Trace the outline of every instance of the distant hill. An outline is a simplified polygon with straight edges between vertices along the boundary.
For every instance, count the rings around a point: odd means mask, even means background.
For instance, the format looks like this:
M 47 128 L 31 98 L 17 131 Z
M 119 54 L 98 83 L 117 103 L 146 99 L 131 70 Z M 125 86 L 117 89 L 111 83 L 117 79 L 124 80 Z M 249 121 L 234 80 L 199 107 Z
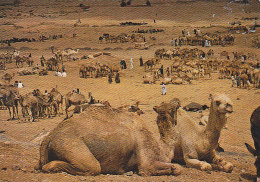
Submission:
M 19 4 L 19 0 L 0 0 L 0 6 L 11 5 L 18 5 Z

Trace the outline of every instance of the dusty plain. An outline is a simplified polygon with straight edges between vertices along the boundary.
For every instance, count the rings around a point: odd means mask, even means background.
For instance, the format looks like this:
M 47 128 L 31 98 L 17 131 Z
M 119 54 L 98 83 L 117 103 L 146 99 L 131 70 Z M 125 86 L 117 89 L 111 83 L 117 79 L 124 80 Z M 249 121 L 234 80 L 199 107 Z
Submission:
M 37 163 L 39 158 L 39 151 L 38 147 L 27 145 L 39 132 L 52 130 L 66 116 L 63 115 L 48 119 L 40 119 L 33 123 L 25 122 L 20 114 L 21 120 L 8 121 L 9 115 L 7 110 L 0 110 L 0 130 L 5 131 L 1 136 L 0 145 L 0 181 L 134 181 L 245 181 L 253 181 L 255 177 L 254 157 L 248 152 L 244 144 L 245 142 L 253 144 L 251 136 L 249 119 L 254 109 L 260 105 L 260 90 L 255 88 L 249 89 L 243 89 L 231 87 L 231 79 L 218 79 L 218 72 L 213 73 L 212 79 L 204 79 L 194 80 L 188 85 L 166 85 L 168 95 L 161 95 L 161 87 L 159 82 L 151 85 L 142 83 L 142 77 L 145 73 L 144 68 L 139 66 L 139 57 L 142 56 L 145 61 L 154 57 L 155 50 L 161 48 L 172 49 L 170 41 L 181 35 L 181 30 L 185 28 L 191 31 L 195 28 L 200 28 L 201 32 L 219 32 L 219 34 L 226 34 L 231 21 L 241 21 L 243 25 L 253 25 L 256 20 L 242 20 L 243 17 L 260 17 L 260 2 L 252 1 L 247 5 L 232 2 L 192 1 L 175 1 L 151 0 L 152 7 L 139 6 L 145 4 L 145 0 L 133 1 L 132 7 L 120 7 L 118 1 L 70 1 L 66 2 L 56 1 L 34 1 L 24 0 L 19 7 L 7 6 L 0 7 L 0 13 L 6 15 L 0 19 L 0 40 L 10 39 L 14 37 L 23 38 L 37 38 L 41 35 L 63 35 L 63 37 L 56 40 L 14 43 L 10 46 L 20 51 L 20 55 L 27 55 L 31 53 L 35 64 L 40 64 L 40 57 L 50 58 L 52 54 L 50 49 L 51 45 L 60 50 L 68 48 L 79 49 L 79 53 L 74 56 L 78 58 L 99 52 L 110 52 L 111 56 L 100 56 L 93 59 L 102 63 L 111 63 L 119 65 L 120 59 L 126 59 L 128 69 L 120 71 L 121 84 L 108 83 L 107 78 L 80 78 L 78 73 L 80 64 L 93 60 L 87 59 L 65 62 L 68 77 L 55 77 L 53 71 L 45 76 L 34 75 L 24 76 L 15 75 L 12 84 L 16 80 L 22 81 L 25 87 L 18 90 L 23 95 L 37 88 L 43 92 L 57 86 L 58 90 L 64 95 L 73 89 L 78 88 L 86 97 L 90 91 L 96 99 L 109 101 L 113 108 L 133 104 L 140 100 L 140 107 L 145 113 L 139 117 L 151 126 L 151 129 L 156 129 L 155 124 L 156 114 L 152 108 L 164 101 L 166 102 L 175 97 L 180 99 L 183 106 L 191 102 L 196 102 L 209 105 L 208 97 L 210 93 L 220 92 L 229 95 L 234 103 L 234 111 L 228 119 L 227 129 L 222 130 L 220 141 L 221 145 L 226 151 L 219 154 L 235 165 L 232 173 L 227 173 L 214 171 L 210 173 L 184 167 L 183 173 L 179 176 L 161 176 L 141 177 L 136 174 L 126 175 L 73 176 L 66 173 L 46 174 L 34 171 L 34 167 Z M 150 46 L 148 50 L 133 49 L 134 43 L 100 43 L 98 37 L 106 33 L 117 35 L 121 33 L 131 34 L 138 29 L 161 28 L 164 32 L 144 34 L 147 42 Z M 235 38 L 234 46 L 217 46 L 208 47 L 190 46 L 182 46 L 190 48 L 197 48 L 207 51 L 211 48 L 215 53 L 216 58 L 221 59 L 219 53 L 223 51 L 250 53 L 256 54 L 259 60 L 259 49 L 252 46 L 252 39 L 260 35 L 258 27 L 255 33 L 243 34 L 234 34 Z M 121 22 L 145 22 L 149 24 L 137 26 L 119 26 Z M 7 65 L 7 73 L 16 73 L 18 69 L 14 62 Z M 3 44 L 0 47 L 0 53 L 14 51 Z M 11 138 L 20 144 L 6 143 L 1 141 L 5 137 Z M 79 7 L 80 2 L 91 7 L 85 12 Z M 134 58 L 134 69 L 130 70 L 129 65 L 130 58 Z M 161 60 L 161 64 L 167 65 L 171 64 L 171 60 Z M 82 20 L 80 24 L 74 26 L 78 19 Z M 0 75 L 5 74 L 2 69 Z M 149 38 L 154 36 L 156 40 Z

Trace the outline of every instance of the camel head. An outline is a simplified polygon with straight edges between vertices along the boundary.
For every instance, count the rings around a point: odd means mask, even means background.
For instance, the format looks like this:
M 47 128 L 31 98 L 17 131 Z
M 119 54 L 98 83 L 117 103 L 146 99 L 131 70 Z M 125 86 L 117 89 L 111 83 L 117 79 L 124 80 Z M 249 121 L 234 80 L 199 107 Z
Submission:
M 217 112 L 217 114 L 223 114 L 225 115 L 227 113 L 232 113 L 233 111 L 233 104 L 230 98 L 227 96 L 223 94 L 221 94 L 214 96 L 210 94 L 211 102 L 211 108 Z
M 180 106 L 180 103 L 178 99 L 174 99 L 169 102 L 171 103 L 166 103 L 162 102 L 159 106 L 156 106 L 152 109 L 158 114 L 157 118 L 157 122 L 158 126 L 161 125 L 165 125 L 167 127 L 171 127 L 171 126 L 176 124 L 177 114 L 177 110 Z

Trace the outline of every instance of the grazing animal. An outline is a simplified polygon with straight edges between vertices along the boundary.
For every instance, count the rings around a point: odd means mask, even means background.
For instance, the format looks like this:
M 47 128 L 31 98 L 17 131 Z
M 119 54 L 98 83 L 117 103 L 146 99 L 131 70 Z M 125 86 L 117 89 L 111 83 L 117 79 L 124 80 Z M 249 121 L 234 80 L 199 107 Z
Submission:
M 99 107 L 91 105 L 82 113 L 60 123 L 43 141 L 40 148 L 40 159 L 38 168 L 45 172 L 55 172 L 64 171 L 71 174 L 80 175 L 117 174 L 122 174 L 128 171 L 134 171 L 143 176 L 160 175 L 178 175 L 181 171 L 181 166 L 171 163 L 173 156 L 173 152 L 175 144 L 174 132 L 174 128 L 171 123 L 172 117 L 176 108 L 169 104 L 164 103 L 153 109 L 158 113 L 164 113 L 164 117 L 158 117 L 157 122 L 160 139 L 156 139 L 153 134 L 143 126 L 140 126 L 143 121 L 129 113 L 112 109 L 109 107 Z
M 177 121 L 176 129 L 179 133 L 179 137 L 177 143 L 175 147 L 174 156 L 175 156 L 174 160 L 181 163 L 185 163 L 187 167 L 196 168 L 202 170 L 209 171 L 213 169 L 227 172 L 231 172 L 233 170 L 233 166 L 231 163 L 227 162 L 220 157 L 216 155 L 216 151 L 215 151 L 218 146 L 218 142 L 222 128 L 226 125 L 226 113 L 230 113 L 233 112 L 232 103 L 230 99 L 225 95 L 221 94 L 211 98 L 211 104 L 209 114 L 209 118 L 207 126 L 202 129 L 193 120 L 183 109 L 179 109 L 177 113 Z
M 245 143 L 247 148 L 251 154 L 252 152 L 252 154 L 257 157 L 255 163 L 255 165 L 257 169 L 257 182 L 259 182 L 260 180 L 260 106 L 254 110 L 252 114 L 250 119 L 251 125 L 251 131 L 252 137 L 254 141 L 255 148 L 246 143 Z

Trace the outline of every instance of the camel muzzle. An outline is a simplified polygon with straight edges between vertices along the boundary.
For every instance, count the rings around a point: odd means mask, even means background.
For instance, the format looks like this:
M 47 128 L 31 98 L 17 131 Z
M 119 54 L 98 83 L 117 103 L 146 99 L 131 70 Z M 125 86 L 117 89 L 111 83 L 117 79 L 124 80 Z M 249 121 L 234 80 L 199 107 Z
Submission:
M 228 107 L 225 109 L 228 113 L 232 113 L 233 112 L 233 108 L 232 107 Z

